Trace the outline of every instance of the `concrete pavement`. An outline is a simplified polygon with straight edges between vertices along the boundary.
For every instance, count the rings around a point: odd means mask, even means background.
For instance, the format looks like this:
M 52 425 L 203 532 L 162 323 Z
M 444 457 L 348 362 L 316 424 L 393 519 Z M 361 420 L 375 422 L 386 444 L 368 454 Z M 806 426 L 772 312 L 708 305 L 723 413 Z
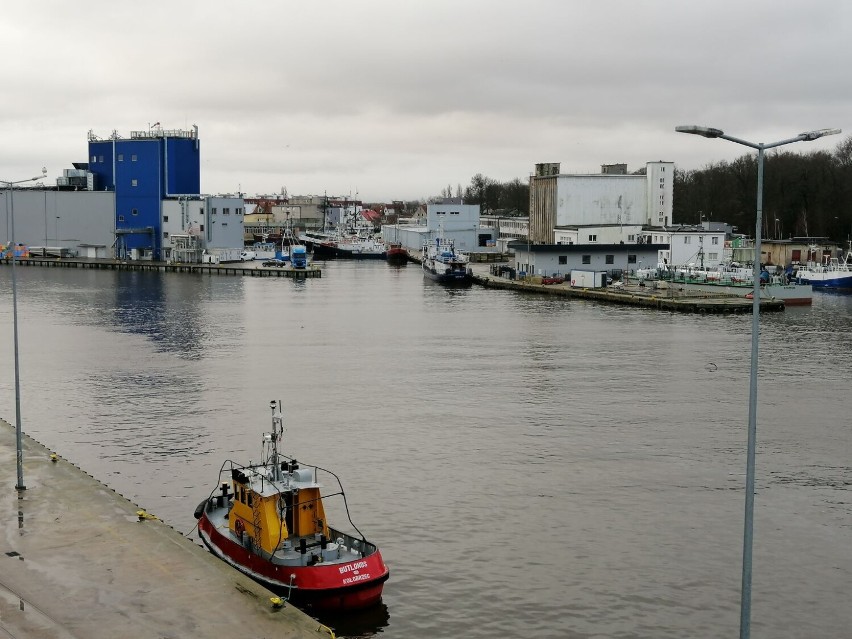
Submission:
M 271 593 L 157 519 L 138 520 L 138 507 L 60 457 L 51 462 L 51 451 L 25 435 L 23 441 L 25 491 L 16 491 L 16 452 L 14 427 L 0 419 L 0 632 L 0 636 L 21 639 L 154 639 L 199 637 L 280 638 L 296 639 L 331 636 L 318 622 L 290 605 L 275 609 L 270 602 Z

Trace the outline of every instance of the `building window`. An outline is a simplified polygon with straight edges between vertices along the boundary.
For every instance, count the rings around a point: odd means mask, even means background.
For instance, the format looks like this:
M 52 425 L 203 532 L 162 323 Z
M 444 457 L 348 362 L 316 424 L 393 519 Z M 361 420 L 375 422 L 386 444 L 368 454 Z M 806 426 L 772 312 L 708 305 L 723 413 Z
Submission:
M 131 211 L 132 215 L 134 216 L 138 215 L 138 209 L 134 208 Z
M 99 156 L 99 162 L 102 163 L 104 162 L 104 156 Z
M 605 258 L 605 263 L 608 264 L 614 264 L 614 255 L 606 255 Z
M 453 215 L 459 215 L 459 211 L 451 211 L 450 214 Z
M 565 255 L 562 255 L 558 256 L 558 264 L 563 265 L 567 264 L 567 256 Z
M 163 218 L 163 222 L 168 222 L 169 220 L 168 216 L 166 215 L 164 215 Z
M 125 219 L 123 215 L 119 215 L 118 217 L 118 221 L 120 222 L 124 222 Z
M 636 237 L 635 234 L 628 234 L 627 240 L 630 242 L 634 242 Z
M 712 261 L 714 261 L 718 260 L 718 253 L 712 252 L 708 252 L 708 259 Z
M 117 160 L 118 162 L 122 162 L 124 161 L 124 157 L 123 154 L 118 154 L 117 156 Z
M 588 235 L 588 241 L 591 242 L 595 242 L 597 241 L 597 237 L 596 234 L 592 234 Z
M 163 234 L 163 238 L 166 239 L 169 237 L 169 233 L 166 231 L 164 231 Z
M 636 264 L 637 260 L 637 256 L 634 254 L 628 254 L 628 261 L 627 259 L 628 264 Z
M 138 182 L 137 179 L 131 179 L 131 186 L 134 187 L 138 186 Z
M 224 208 L 223 209 L 223 215 L 230 215 L 230 208 L 226 207 Z
M 91 162 L 94 163 L 98 162 L 97 161 L 97 156 L 94 156 L 94 154 L 91 158 Z
M 660 186 L 661 189 L 664 189 L 665 187 L 665 185 L 661 183 Z
M 591 255 L 583 255 L 582 258 L 582 264 L 590 264 L 591 262 Z
M 200 224 L 200 232 L 204 232 L 204 225 L 202 224 Z
M 229 225 L 227 224 L 229 223 L 226 222 L 222 223 L 222 225 L 223 227 Z
M 691 242 L 691 237 L 689 236 L 684 236 L 684 244 L 690 244 Z
M 663 167 L 665 166 L 661 167 L 661 172 L 665 172 L 665 167 Z
M 719 243 L 719 238 L 717 237 L 712 237 L 711 242 L 714 245 L 718 245 Z
M 218 208 L 214 207 L 212 209 L 212 214 L 215 215 L 217 214 L 217 209 Z
M 660 178 L 660 183 L 661 185 L 664 184 L 665 180 L 664 178 Z
M 136 154 L 132 154 L 131 157 L 131 162 L 136 162 L 137 160 L 137 156 Z

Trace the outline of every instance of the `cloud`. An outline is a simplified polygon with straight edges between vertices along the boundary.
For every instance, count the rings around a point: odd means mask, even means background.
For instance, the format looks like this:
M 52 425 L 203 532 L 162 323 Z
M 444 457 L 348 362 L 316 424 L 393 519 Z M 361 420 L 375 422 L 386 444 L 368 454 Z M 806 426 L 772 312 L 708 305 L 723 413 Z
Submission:
M 707 124 L 754 141 L 779 140 L 807 129 L 848 126 L 852 89 L 841 75 L 852 41 L 849 3 L 699 1 L 679 4 L 615 0 L 606 3 L 485 1 L 409 3 L 385 1 L 311 3 L 186 1 L 144 6 L 93 0 L 84 11 L 67 3 L 18 3 L 7 9 L 0 31 L 6 98 L 0 105 L 6 152 L 0 160 L 0 176 L 14 177 L 34 163 L 55 175 L 86 155 L 86 132 L 128 134 L 158 120 L 167 128 L 201 127 L 203 189 L 210 191 L 276 192 L 285 184 L 290 193 L 346 193 L 355 187 L 365 200 L 422 198 L 479 173 L 505 180 L 528 175 L 536 161 L 560 161 L 566 171 L 595 172 L 603 164 L 625 161 L 634 169 L 653 159 L 668 159 L 687 169 L 744 154 L 746 148 L 674 134 L 676 124 Z M 833 148 L 839 137 L 799 148 Z

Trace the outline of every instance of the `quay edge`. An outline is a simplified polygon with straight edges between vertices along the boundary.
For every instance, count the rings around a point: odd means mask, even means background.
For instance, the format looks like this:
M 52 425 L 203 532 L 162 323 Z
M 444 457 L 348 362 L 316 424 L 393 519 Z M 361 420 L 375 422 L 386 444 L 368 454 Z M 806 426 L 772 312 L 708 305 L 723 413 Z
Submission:
M 0 611 L 0 628 L 11 637 L 112 639 L 117 636 L 132 638 L 247 636 L 270 636 L 302 639 L 331 636 L 326 628 L 293 606 L 273 607 L 270 598 L 274 594 L 230 567 L 162 521 L 138 517 L 139 508 L 60 456 L 52 462 L 50 451 L 29 436 L 23 436 L 24 491 L 14 491 L 16 462 L 15 429 L 0 419 L 0 465 L 4 489 L 0 494 L 3 512 L 19 514 L 0 519 Z

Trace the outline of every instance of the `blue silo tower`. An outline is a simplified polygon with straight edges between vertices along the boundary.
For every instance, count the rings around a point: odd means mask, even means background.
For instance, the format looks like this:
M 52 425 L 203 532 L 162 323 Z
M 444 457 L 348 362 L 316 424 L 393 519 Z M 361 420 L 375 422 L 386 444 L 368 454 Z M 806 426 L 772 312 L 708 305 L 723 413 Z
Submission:
M 141 258 L 159 260 L 161 256 L 162 236 L 162 201 L 166 198 L 181 195 L 200 195 L 200 159 L 198 127 L 194 126 L 192 130 L 164 130 L 158 125 L 146 131 L 131 131 L 129 139 L 119 137 L 115 131 L 108 139 L 100 139 L 89 132 L 89 171 L 95 175 L 95 189 L 115 190 L 116 257 L 123 259 L 135 253 Z

